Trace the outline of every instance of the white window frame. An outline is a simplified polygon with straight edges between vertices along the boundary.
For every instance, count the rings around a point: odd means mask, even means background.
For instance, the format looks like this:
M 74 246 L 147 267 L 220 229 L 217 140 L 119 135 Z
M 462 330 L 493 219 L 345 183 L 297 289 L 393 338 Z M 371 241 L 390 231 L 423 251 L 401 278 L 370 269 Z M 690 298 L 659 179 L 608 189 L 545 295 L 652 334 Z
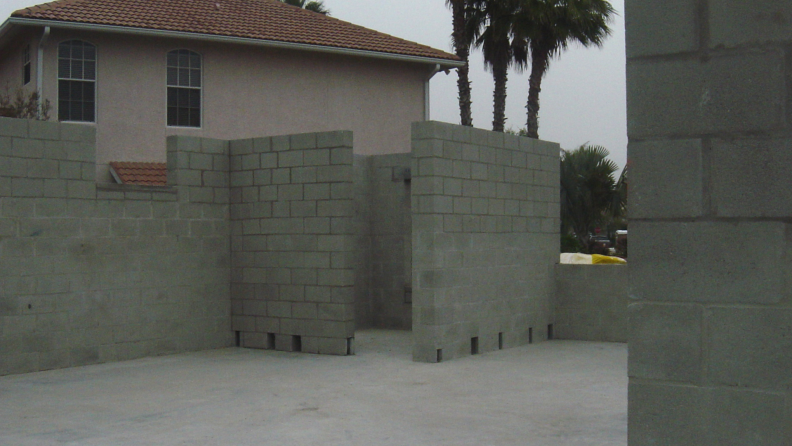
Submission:
M 32 78 L 32 71 L 31 50 L 31 46 L 28 44 L 23 47 L 22 56 L 22 85 L 25 86 L 31 82 Z
M 98 76 L 99 78 L 98 50 L 97 46 L 91 42 L 77 38 L 73 38 L 59 42 L 56 48 L 57 56 L 57 64 L 56 68 L 57 72 L 58 110 L 58 121 L 63 122 L 83 124 L 96 124 L 98 120 Z M 60 81 L 69 81 L 92 82 L 94 91 L 93 112 L 93 121 L 83 120 L 76 121 L 74 120 L 60 120 L 61 107 L 60 90 Z M 90 45 L 94 48 L 94 74 L 93 79 L 77 78 L 72 77 L 70 72 L 70 77 L 61 77 L 60 68 L 60 63 L 63 58 L 60 57 L 60 46 L 70 42 L 79 42 Z M 69 58 L 68 60 L 78 60 Z M 81 61 L 85 62 L 84 57 Z
M 203 106 L 204 102 L 203 94 L 204 76 L 204 59 L 202 54 L 196 51 L 185 48 L 177 48 L 166 52 L 166 83 L 165 106 L 165 122 L 167 128 L 178 129 L 199 130 L 203 128 L 204 116 Z M 198 108 L 199 118 L 198 126 L 171 125 L 169 117 L 169 89 L 173 88 L 189 90 L 197 90 L 199 95 L 199 104 Z M 177 77 L 176 81 L 172 82 L 168 74 L 171 67 L 177 70 L 184 69 L 189 71 L 193 70 L 197 70 L 199 74 L 199 79 L 198 86 L 188 85 L 179 85 L 181 80 Z M 178 53 L 185 50 L 190 56 L 194 55 L 198 56 L 199 64 L 197 69 L 190 66 L 186 67 L 181 67 L 178 62 L 176 66 L 172 66 L 167 58 L 173 53 Z M 188 80 L 187 84 L 192 84 Z

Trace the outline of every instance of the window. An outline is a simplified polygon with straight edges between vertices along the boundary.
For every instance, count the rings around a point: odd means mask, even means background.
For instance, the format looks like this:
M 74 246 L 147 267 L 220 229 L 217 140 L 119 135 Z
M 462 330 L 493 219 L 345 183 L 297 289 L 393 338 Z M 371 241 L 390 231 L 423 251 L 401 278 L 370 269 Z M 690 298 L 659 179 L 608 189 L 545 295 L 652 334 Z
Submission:
M 23 85 L 27 85 L 31 80 L 31 64 L 30 49 L 30 45 L 26 45 L 23 50 Z
M 77 40 L 72 40 L 61 43 L 58 48 L 58 87 L 59 91 L 58 112 L 59 121 L 95 122 L 96 57 L 96 47 L 89 43 Z
M 201 89 L 202 83 L 201 62 L 201 56 L 197 53 L 187 50 L 175 50 L 168 53 L 167 58 L 167 125 L 182 127 L 201 127 Z

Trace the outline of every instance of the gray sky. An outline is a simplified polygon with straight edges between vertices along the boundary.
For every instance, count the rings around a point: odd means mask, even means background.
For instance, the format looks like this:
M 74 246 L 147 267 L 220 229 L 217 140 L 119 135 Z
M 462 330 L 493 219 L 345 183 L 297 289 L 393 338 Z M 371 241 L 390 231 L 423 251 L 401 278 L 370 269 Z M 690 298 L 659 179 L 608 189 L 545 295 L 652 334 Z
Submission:
M 542 85 L 539 134 L 541 139 L 558 142 L 567 150 L 588 142 L 604 146 L 610 151 L 614 160 L 621 166 L 625 165 L 627 144 L 626 123 L 625 39 L 623 13 L 625 0 L 610 0 L 619 14 L 611 25 L 613 34 L 601 49 L 572 47 L 558 59 L 553 61 Z M 334 17 L 450 52 L 451 14 L 442 0 L 324 0 Z M 491 74 L 484 70 L 480 52 L 476 51 L 471 58 L 471 76 L 473 92 L 473 118 L 475 127 L 491 129 L 493 84 Z M 455 71 L 447 75 L 440 73 L 432 80 L 432 120 L 459 123 Z M 524 127 L 526 119 L 525 108 L 528 90 L 528 73 L 510 72 L 507 103 L 507 126 L 516 129 Z M 0 0 L 0 17 L 4 20 L 16 9 L 42 3 L 48 0 Z

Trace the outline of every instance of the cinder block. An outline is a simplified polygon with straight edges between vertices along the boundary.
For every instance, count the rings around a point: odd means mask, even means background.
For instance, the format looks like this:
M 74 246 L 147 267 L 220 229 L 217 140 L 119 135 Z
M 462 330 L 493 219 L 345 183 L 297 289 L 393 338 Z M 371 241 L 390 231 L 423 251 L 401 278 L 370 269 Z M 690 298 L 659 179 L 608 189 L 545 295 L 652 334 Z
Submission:
M 792 309 L 765 308 L 716 307 L 707 311 L 706 316 L 709 349 L 708 360 L 708 381 L 718 385 L 748 387 L 783 391 L 790 382 L 789 371 L 792 366 L 792 340 L 788 335 L 792 329 Z
M 705 437 L 705 420 L 701 408 L 700 402 L 703 397 L 703 390 L 697 387 L 676 385 L 669 383 L 647 383 L 630 381 L 628 395 L 628 442 L 630 446 L 683 445 L 711 444 L 702 441 Z
M 330 161 L 330 149 L 319 149 L 315 150 L 306 150 L 303 152 L 304 162 L 304 166 L 316 166 L 327 165 L 331 164 Z
M 751 44 L 763 44 L 769 42 L 787 42 L 792 40 L 792 31 L 789 26 L 789 18 L 792 14 L 792 6 L 785 2 L 774 0 L 756 0 L 748 3 L 732 0 L 713 0 L 709 6 L 709 18 L 710 44 L 713 49 L 723 45 L 728 48 L 739 47 Z
M 303 150 L 291 150 L 289 151 L 283 151 L 278 154 L 278 166 L 282 168 L 287 167 L 298 167 L 304 165 L 303 160 Z
M 318 354 L 337 355 L 341 355 L 343 356 L 348 354 L 348 340 L 345 338 L 318 338 L 319 343 Z
M 697 217 L 703 215 L 703 193 L 702 148 L 700 140 L 675 140 L 671 141 L 632 143 L 629 148 L 630 170 L 630 217 L 635 218 L 662 218 Z
M 290 148 L 293 150 L 312 149 L 317 147 L 317 133 L 306 133 L 304 134 L 298 134 L 290 136 Z
M 233 140 L 229 142 L 230 155 L 233 156 L 249 154 L 253 153 L 253 139 L 243 139 L 241 140 Z
M 349 165 L 353 164 L 353 149 L 350 147 L 340 147 L 331 149 L 330 160 L 331 164 L 336 165 Z
M 702 376 L 702 345 L 701 341 L 702 331 L 702 308 L 695 305 L 656 305 L 639 303 L 630 305 L 630 338 L 629 373 L 630 377 L 693 383 L 700 383 Z
M 779 50 L 768 50 L 713 57 L 706 63 L 695 59 L 629 62 L 627 66 L 628 112 L 628 132 L 631 138 L 672 135 L 691 136 L 716 133 L 762 132 L 783 129 L 785 120 L 784 99 L 774 92 L 784 91 L 786 83 L 784 72 L 785 63 L 783 52 Z
M 23 119 L 5 118 L 0 118 L 0 136 L 19 137 L 24 138 L 28 137 L 28 120 Z
M 626 50 L 628 58 L 696 51 L 698 47 L 699 23 L 697 19 L 698 2 L 694 0 L 673 0 L 669 2 L 663 2 L 629 1 L 625 3 L 625 20 L 627 33 Z
M 779 222 L 697 222 L 689 223 L 632 221 L 630 226 L 631 246 L 630 279 L 632 296 L 637 299 L 666 302 L 754 303 L 769 304 L 779 302 L 785 295 L 785 272 L 784 251 L 780 248 L 786 244 L 785 225 Z
M 353 131 L 335 131 L 333 132 L 325 132 L 316 134 L 318 148 L 353 147 Z
M 711 166 L 712 200 L 713 211 L 723 217 L 785 217 L 792 216 L 792 180 L 784 170 L 784 166 L 792 162 L 789 139 L 757 139 L 753 140 L 738 140 L 730 142 L 718 140 L 713 141 Z
M 269 152 L 273 150 L 273 146 L 272 139 L 267 137 L 262 138 L 253 138 L 253 149 L 254 153 L 262 153 Z
M 454 131 L 457 126 L 445 123 L 433 121 L 422 121 L 418 122 L 413 122 L 411 128 L 412 140 L 432 139 L 453 140 Z M 478 129 L 472 129 L 469 131 L 474 131 Z
M 789 441 L 792 428 L 785 405 L 785 394 L 781 392 L 767 392 L 723 387 L 704 389 L 702 402 L 703 406 L 706 445 L 783 445 Z

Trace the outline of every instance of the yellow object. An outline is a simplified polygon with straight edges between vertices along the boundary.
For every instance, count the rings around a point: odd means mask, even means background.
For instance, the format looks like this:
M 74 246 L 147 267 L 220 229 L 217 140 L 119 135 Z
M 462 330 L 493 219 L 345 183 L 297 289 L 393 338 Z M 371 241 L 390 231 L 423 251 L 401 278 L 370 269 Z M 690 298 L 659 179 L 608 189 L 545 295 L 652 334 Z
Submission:
M 628 263 L 624 259 L 617 257 L 600 255 L 596 254 L 592 254 L 592 264 L 624 264 Z

